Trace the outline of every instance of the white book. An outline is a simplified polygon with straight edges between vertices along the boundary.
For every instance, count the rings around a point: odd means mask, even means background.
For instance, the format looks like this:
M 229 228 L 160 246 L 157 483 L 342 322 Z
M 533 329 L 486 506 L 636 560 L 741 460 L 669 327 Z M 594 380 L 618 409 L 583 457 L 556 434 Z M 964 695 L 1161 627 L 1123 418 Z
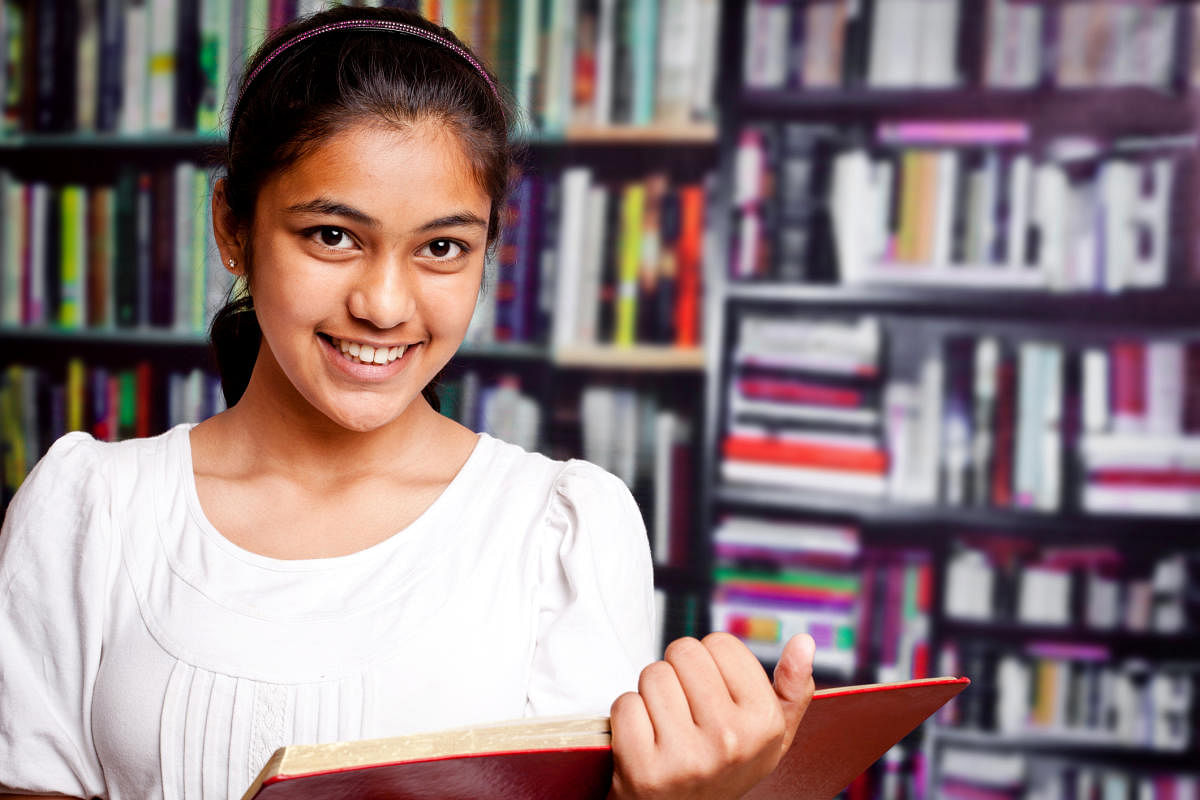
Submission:
M 726 459 L 721 463 L 721 472 L 723 480 L 734 483 L 780 486 L 822 492 L 860 496 L 883 497 L 887 492 L 886 476 L 851 471 L 777 465 Z
M 1108 86 L 1131 86 L 1138 85 L 1140 44 L 1137 40 L 1144 16 L 1139 8 L 1132 4 L 1110 4 L 1108 11 L 1114 45 L 1111 57 L 1108 61 L 1106 73 L 1102 77 L 1102 84 Z
M 1124 161 L 1112 160 L 1104 163 L 1100 169 L 1099 186 L 1103 212 L 1104 261 L 1103 268 L 1104 289 L 1109 292 L 1119 292 L 1126 288 L 1129 270 L 1137 257 L 1137 234 L 1134 222 L 1134 206 L 1138 191 L 1138 170 L 1135 164 Z
M 1008 267 L 1015 270 L 1025 267 L 1025 245 L 1029 214 L 1031 182 L 1031 160 L 1029 154 L 1021 153 L 1013 157 L 1009 169 L 1009 212 L 1007 236 L 1007 247 Z
M 0 324 L 11 326 L 22 325 L 22 297 L 21 286 L 23 267 L 23 231 L 29 231 L 25 198 L 25 185 L 6 169 L 0 169 L 0 185 L 2 192 L 0 199 L 3 203 L 3 264 L 2 268 L 3 284 L 0 293 L 3 303 L 3 309 L 0 313 Z
M 1166 88 L 1170 85 L 1172 69 L 1178 56 L 1176 52 L 1176 30 L 1181 23 L 1183 8 L 1174 4 L 1163 4 L 1156 7 L 1149 7 L 1141 9 L 1146 16 L 1139 37 L 1140 51 L 1137 57 L 1136 79 L 1140 85 L 1162 88 Z
M 919 444 L 914 461 L 914 477 L 909 499 L 916 503 L 934 504 L 938 502 L 939 494 L 938 478 L 939 458 L 942 446 L 941 442 L 944 388 L 944 363 L 939 356 L 931 355 L 922 364 L 920 371 L 918 409 L 918 438 Z
M 879 412 L 871 408 L 833 408 L 824 406 L 781 403 L 763 400 L 751 400 L 745 398 L 735 390 L 731 392 L 730 403 L 730 413 L 735 416 L 752 415 L 779 421 L 806 422 L 821 422 L 851 426 L 870 427 L 879 424 Z
M 959 153 L 953 150 L 944 150 L 937 153 L 937 178 L 935 196 L 934 229 L 932 264 L 936 267 L 950 266 L 954 219 L 955 187 L 957 183 L 961 157 Z
M 46 305 L 47 294 L 45 282 L 47 251 L 47 237 L 46 232 L 50 198 L 50 186 L 40 180 L 31 184 L 31 196 L 29 262 L 30 267 L 28 296 L 31 315 L 29 322 L 33 325 L 43 325 L 51 322 L 48 316 Z
M 1069 207 L 1069 191 L 1067 175 L 1059 164 L 1045 163 L 1037 166 L 1034 171 L 1031 217 L 1033 223 L 1039 230 L 1038 268 L 1045 277 L 1047 285 L 1052 291 L 1065 291 L 1071 288 L 1066 271 L 1067 230 Z
M 1080 439 L 1079 448 L 1082 463 L 1087 469 L 1095 470 L 1108 468 L 1162 470 L 1172 469 L 1187 470 L 1200 470 L 1200 436 L 1155 436 L 1138 433 L 1117 433 L 1104 435 L 1086 435 Z
M 1185 346 L 1181 340 L 1150 340 L 1146 346 L 1146 429 L 1149 434 L 1157 436 L 1177 436 L 1183 433 L 1183 403 L 1187 388 L 1185 384 Z
M 659 411 L 655 418 L 654 443 L 654 511 L 651 550 L 655 564 L 666 565 L 670 560 L 670 540 L 672 464 L 672 452 L 676 438 L 676 427 L 680 421 L 672 411 Z
M 1133 224 L 1144 243 L 1148 242 L 1149 250 L 1143 253 L 1141 248 L 1135 246 L 1135 252 L 1125 276 L 1128 286 L 1142 288 L 1161 288 L 1167 284 L 1169 262 L 1171 210 L 1170 205 L 1175 169 L 1173 159 L 1161 157 L 1139 166 L 1143 174 L 1139 182 L 1143 187 L 1148 183 L 1152 188 L 1148 194 L 1139 193 L 1133 215 Z
M 1082 359 L 1083 384 L 1082 393 L 1082 417 L 1084 433 L 1088 435 L 1099 434 L 1107 430 L 1110 422 L 1109 414 L 1110 400 L 1109 382 L 1110 378 L 1108 352 L 1101 348 L 1094 347 L 1085 349 Z
M 1016 735 L 1023 733 L 1029 713 L 1028 699 L 1030 695 L 1031 670 L 1028 664 L 1020 658 L 1012 654 L 1005 654 L 999 660 L 996 677 L 997 686 L 996 723 L 997 731 L 1003 734 Z M 1021 758 L 1023 768 L 1023 755 L 1005 757 L 1008 758 Z
M 867 82 L 869 86 L 879 88 L 910 87 L 915 85 L 917 52 L 916 42 L 921 28 L 912 24 L 914 20 L 909 19 L 915 10 L 919 15 L 919 6 L 913 6 L 910 0 L 876 0 L 868 58 Z
M 589 167 L 567 167 L 562 173 L 556 250 L 555 301 L 551 342 L 554 349 L 562 349 L 574 344 L 579 314 L 580 284 L 585 254 L 583 249 L 585 234 L 591 173 Z
M 76 5 L 78 16 L 76 76 L 75 129 L 81 132 L 95 130 L 98 104 L 99 46 L 100 30 L 99 10 L 94 2 L 81 2 Z
M 614 470 L 610 444 L 613 438 L 612 426 L 614 421 L 615 397 L 613 388 L 594 384 L 589 384 L 582 390 L 580 404 L 582 442 L 584 459 L 608 471 Z
M 1037 626 L 1068 626 L 1071 622 L 1071 605 L 1070 600 L 1071 576 L 1069 572 L 1029 565 L 1021 570 L 1019 583 L 1017 617 L 1019 623 Z
M 149 0 L 148 10 L 149 16 L 147 27 L 148 36 L 147 87 L 147 129 L 151 131 L 167 131 L 172 129 L 174 121 L 176 64 L 176 3 L 172 0 Z
M 791 552 L 841 556 L 850 558 L 858 555 L 862 549 L 856 528 L 847 526 L 829 525 L 810 522 L 782 521 L 745 517 L 729 517 L 718 524 L 713 533 L 714 543 L 755 547 L 785 552 Z
M 519 109 L 529 121 L 533 119 L 534 101 L 534 91 L 537 84 L 539 65 L 540 0 L 520 0 L 519 13 L 519 25 L 516 72 L 515 78 L 516 82 L 515 98 Z
M 771 89 L 782 88 L 786 83 L 789 44 L 791 29 L 791 7 L 789 3 L 772 2 L 768 0 L 750 0 L 745 9 L 743 80 L 746 87 L 753 89 Z
M 954 86 L 957 82 L 956 54 L 958 48 L 959 0 L 923 0 L 921 11 L 921 25 L 917 65 L 916 85 L 932 88 L 945 88 Z
M 963 550 L 948 557 L 945 578 L 945 613 L 948 618 L 972 621 L 987 621 L 992 619 L 994 612 L 992 601 L 995 577 L 995 569 L 982 551 Z
M 880 263 L 889 257 L 891 244 L 890 213 L 895 181 L 895 168 L 892 160 L 882 159 L 870 164 L 871 205 L 867 213 L 872 226 L 870 244 L 865 249 L 865 263 Z
M 1040 367 L 1042 345 L 1035 342 L 1021 342 L 1018 351 L 1018 388 L 1013 483 L 1016 506 L 1033 507 L 1040 478 L 1040 452 L 1039 444 L 1042 432 L 1041 427 L 1040 398 L 1042 371 Z
M 578 316 L 574 341 L 579 344 L 594 344 L 598 342 L 597 331 L 604 256 L 606 250 L 604 246 L 605 226 L 610 200 L 610 189 L 601 185 L 591 185 L 588 190 L 586 215 L 582 251 L 582 271 L 580 277 L 577 308 Z
M 617 389 L 614 394 L 614 406 L 611 448 L 612 472 L 630 487 L 634 486 L 638 478 L 637 459 L 639 443 L 639 435 L 638 394 L 632 389 Z
M 1060 345 L 1046 344 L 1041 348 L 1040 369 L 1042 374 L 1040 403 L 1041 421 L 1039 477 L 1035 485 L 1035 507 L 1041 511 L 1057 511 L 1061 503 L 1062 487 L 1062 439 L 1063 375 L 1063 351 Z
M 655 110 L 656 122 L 668 125 L 683 125 L 690 121 L 693 89 L 692 82 L 699 58 L 698 48 L 700 44 L 700 19 L 691 3 L 686 0 L 663 0 L 660 5 L 658 55 Z
M 475 308 L 464 337 L 464 344 L 475 346 L 489 344 L 495 341 L 496 293 L 490 290 L 481 290 L 478 295 Z M 489 251 L 485 263 L 485 274 L 496 275 L 495 255 Z
M 573 2 L 551 3 L 551 27 L 547 50 L 548 62 L 539 72 L 539 77 L 542 82 L 543 93 L 542 108 L 544 133 L 561 134 L 565 129 L 570 116 L 573 95 L 575 32 L 577 3 Z
M 1101 514 L 1121 514 L 1155 516 L 1191 516 L 1200 515 L 1200 490 L 1176 488 L 1110 486 L 1088 484 L 1084 486 L 1082 504 L 1085 512 Z
M 871 242 L 876 240 L 881 224 L 880 220 L 871 218 L 870 209 L 880 214 L 879 204 L 871 201 L 870 183 L 871 163 L 865 150 L 855 149 L 842 152 L 834 160 L 830 201 L 833 230 L 838 259 L 839 279 L 841 283 L 851 285 L 863 282 L 871 264 Z
M 917 387 L 909 383 L 893 381 L 886 385 L 883 396 L 883 403 L 889 472 L 889 497 L 900 502 L 916 502 L 919 491 L 919 482 L 917 478 L 917 462 L 919 447 L 919 418 L 917 402 Z
M 143 0 L 132 0 L 125 7 L 125 24 L 123 42 L 122 93 L 119 129 L 121 133 L 129 135 L 142 134 L 146 129 L 147 95 L 147 67 L 149 58 L 147 6 Z
M 192 329 L 191 311 L 194 302 L 193 291 L 193 250 L 194 218 L 201 211 L 193 206 L 197 171 L 195 165 L 189 162 L 180 162 L 175 166 L 173 179 L 174 199 L 173 207 L 174 213 L 173 229 L 174 239 L 174 327 L 182 332 Z
M 593 123 L 598 126 L 611 125 L 613 104 L 615 51 L 617 33 L 616 28 L 616 18 L 617 0 L 600 0 L 597 21 L 596 54 L 593 114 Z
M 698 22 L 697 45 L 697 60 L 693 75 L 691 94 L 692 117 L 697 120 L 711 120 L 715 114 L 715 85 L 717 70 L 718 32 L 719 28 L 720 6 L 718 0 L 693 0 L 694 13 Z
M 1103 226 L 1099 224 L 1096 206 L 1100 190 L 1091 182 L 1081 181 L 1070 186 L 1070 196 L 1068 206 L 1070 210 L 1066 264 L 1067 281 L 1071 290 L 1099 291 L 1104 288 L 1101 282 L 1101 243 L 1104 235 Z

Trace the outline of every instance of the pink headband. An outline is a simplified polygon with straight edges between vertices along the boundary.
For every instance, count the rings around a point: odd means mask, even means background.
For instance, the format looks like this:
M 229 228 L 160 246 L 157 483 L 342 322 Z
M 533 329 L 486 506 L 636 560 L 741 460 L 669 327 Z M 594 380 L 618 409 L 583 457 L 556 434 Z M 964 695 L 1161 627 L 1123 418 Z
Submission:
M 487 83 L 496 98 L 500 99 L 498 88 L 480 62 L 467 50 L 444 37 L 410 24 L 387 20 L 357 19 L 326 24 L 301 33 L 287 40 L 275 48 L 247 77 L 236 105 L 240 106 L 242 98 L 258 74 L 287 49 L 310 38 L 326 32 L 353 29 L 380 30 L 412 35 L 440 45 L 452 51 L 468 62 Z

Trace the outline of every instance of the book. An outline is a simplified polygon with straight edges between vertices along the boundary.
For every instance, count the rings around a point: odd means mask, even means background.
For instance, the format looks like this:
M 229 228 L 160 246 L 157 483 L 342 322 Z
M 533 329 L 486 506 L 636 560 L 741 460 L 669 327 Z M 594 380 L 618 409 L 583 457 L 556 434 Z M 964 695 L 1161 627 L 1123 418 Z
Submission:
M 277 750 L 243 796 L 243 800 L 299 800 L 348 794 L 400 800 L 431 797 L 518 800 L 522 798 L 604 798 L 612 775 L 611 734 L 607 717 L 533 719 L 360 742 L 289 746 Z M 968 678 L 943 678 L 846 687 L 816 691 L 789 750 L 774 772 L 745 796 L 751 800 L 830 800 L 887 750 L 968 685 Z

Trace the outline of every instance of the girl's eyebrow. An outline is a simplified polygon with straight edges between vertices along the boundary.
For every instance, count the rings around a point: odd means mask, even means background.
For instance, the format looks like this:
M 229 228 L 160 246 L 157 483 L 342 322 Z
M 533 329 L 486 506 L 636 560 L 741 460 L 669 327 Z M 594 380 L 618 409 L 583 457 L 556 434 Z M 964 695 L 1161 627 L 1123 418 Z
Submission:
M 381 224 L 377 219 L 351 206 L 323 197 L 318 198 L 289 206 L 286 210 L 291 213 L 311 213 L 340 216 L 347 218 L 371 228 L 379 228 Z
M 446 227 L 468 226 L 486 228 L 488 227 L 488 221 L 475 214 L 468 211 L 461 211 L 432 220 L 415 229 L 418 234 Z

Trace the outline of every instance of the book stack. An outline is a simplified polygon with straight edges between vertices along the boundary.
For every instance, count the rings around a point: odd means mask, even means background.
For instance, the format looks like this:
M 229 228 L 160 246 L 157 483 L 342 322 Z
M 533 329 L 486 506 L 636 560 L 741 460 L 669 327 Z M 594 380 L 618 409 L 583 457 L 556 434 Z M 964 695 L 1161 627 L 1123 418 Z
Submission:
M 1041 640 L 1027 642 L 1021 649 L 1001 651 L 983 643 L 945 645 L 942 664 L 957 662 L 983 691 L 962 698 L 956 709 L 958 727 L 996 733 L 1006 737 L 1043 737 L 1048 741 L 1085 743 L 1095 746 L 1134 747 L 1157 752 L 1183 752 L 1194 746 L 1193 714 L 1195 710 L 1196 678 L 1190 666 L 1164 662 L 1153 665 L 1139 658 L 1116 662 L 1108 646 Z
M 104 441 L 153 435 L 179 423 L 200 421 L 225 408 L 218 378 L 200 369 L 163 371 L 144 361 L 128 368 L 86 365 L 81 359 L 70 359 L 62 371 L 12 364 L 0 372 L 0 450 L 3 454 L 3 488 L 9 498 L 51 443 L 68 431 L 85 431 Z
M 1068 764 L 1056 759 L 1041 759 L 1023 754 L 996 752 L 992 750 L 947 746 L 943 752 L 936 795 L 947 800 L 979 800 L 983 798 L 1042 798 L 1046 800 L 1065 800 L 1069 798 L 1118 798 L 1137 797 L 1143 800 L 1181 800 L 1200 796 L 1200 778 L 1193 774 L 1143 768 L 1129 769 L 1112 765 Z
M 740 320 L 728 398 L 728 420 L 722 446 L 721 476 L 728 482 L 767 484 L 856 495 L 882 496 L 887 489 L 888 457 L 882 446 L 878 388 L 882 330 L 878 319 L 866 317 L 851 321 L 807 319 L 747 314 Z
M 41 326 L 71 329 L 150 326 L 202 334 L 224 300 L 231 279 L 220 264 L 209 219 L 209 173 L 186 161 L 174 166 L 146 171 L 123 169 L 114 185 L 56 185 L 39 181 L 23 182 L 6 170 L 0 170 L 0 242 L 0 324 L 8 326 Z
M 746 4 L 743 76 L 747 89 L 820 88 L 865 85 L 873 88 L 948 87 L 964 82 L 964 54 L 960 53 L 964 20 L 958 0 L 816 0 L 806 3 L 783 3 L 770 0 L 753 0 Z
M 744 517 L 729 517 L 721 521 L 713 534 L 716 563 L 711 613 L 713 628 L 735 634 L 764 662 L 775 663 L 788 639 L 803 632 L 812 635 L 817 645 L 814 668 L 820 675 L 849 680 L 860 668 L 858 638 L 864 612 L 860 604 L 863 580 L 858 568 L 862 549 L 856 528 L 808 522 L 767 520 Z
M 748 125 L 742 129 L 738 143 L 734 198 L 734 222 L 729 265 L 733 279 L 761 279 L 781 281 L 823 283 L 836 281 L 837 273 L 828 200 L 831 163 L 841 135 L 837 128 L 827 125 L 790 123 Z
M 1059 8 L 1057 52 L 1055 79 L 1057 85 L 1064 88 L 1135 86 L 1167 88 L 1174 78 L 1172 67 L 1184 59 L 1175 58 L 1177 29 L 1181 23 L 1181 6 L 1176 4 L 1141 5 L 1109 1 L 1071 0 Z
M 1169 280 L 1171 254 L 1169 228 L 1175 168 L 1174 136 L 1138 142 L 1139 153 L 1130 152 L 1133 143 L 1114 142 L 1110 145 L 1062 140 L 1050 144 L 1038 158 L 1027 148 L 1032 133 L 1027 123 L 999 121 L 884 122 L 877 129 L 878 150 L 854 146 L 835 155 L 830 195 L 841 283 L 896 283 L 966 287 L 1118 292 L 1126 289 L 1163 287 Z
M 893 380 L 885 389 L 886 433 L 892 466 L 889 495 L 899 502 L 1021 509 L 1052 512 L 1062 507 L 1064 372 L 1064 349 L 1060 344 L 1040 341 L 1010 342 L 994 337 L 949 337 L 940 353 L 926 358 L 915 381 Z
M 74 0 L 21 0 L 6 3 L 0 38 L 9 44 L 0 87 L 6 132 L 96 132 L 135 135 L 173 131 L 215 133 L 246 54 L 253 53 L 270 32 L 296 18 L 326 7 L 325 0 L 158 0 L 78 2 Z M 578 0 L 551 4 L 527 0 L 426 0 L 409 4 L 430 19 L 451 28 L 497 72 L 502 85 L 513 87 L 518 103 L 545 132 L 560 133 L 568 125 L 679 125 L 713 119 L 718 7 L 716 0 Z
M 1081 400 L 1084 435 L 1080 443 L 1082 508 L 1095 513 L 1148 514 L 1193 516 L 1200 513 L 1200 342 L 1173 340 L 1122 340 L 1103 347 L 1088 348 L 1083 354 L 1083 385 Z
M 980 541 L 960 542 L 946 563 L 942 608 L 947 619 L 996 624 L 1014 624 L 1035 628 L 1182 635 L 1200 629 L 1200 600 L 1187 591 L 1200 577 L 1200 557 L 1191 552 L 1167 552 L 1149 560 L 1132 562 L 1119 550 L 1105 546 L 1049 547 L 1038 549 L 1029 540 L 993 538 Z
M 917 678 L 933 675 L 930 647 L 930 617 L 933 612 L 934 570 L 930 552 L 924 549 L 872 546 L 863 556 L 861 602 L 871 615 L 864 623 L 859 640 L 860 663 L 873 666 L 875 681 L 891 681 L 895 675 Z

